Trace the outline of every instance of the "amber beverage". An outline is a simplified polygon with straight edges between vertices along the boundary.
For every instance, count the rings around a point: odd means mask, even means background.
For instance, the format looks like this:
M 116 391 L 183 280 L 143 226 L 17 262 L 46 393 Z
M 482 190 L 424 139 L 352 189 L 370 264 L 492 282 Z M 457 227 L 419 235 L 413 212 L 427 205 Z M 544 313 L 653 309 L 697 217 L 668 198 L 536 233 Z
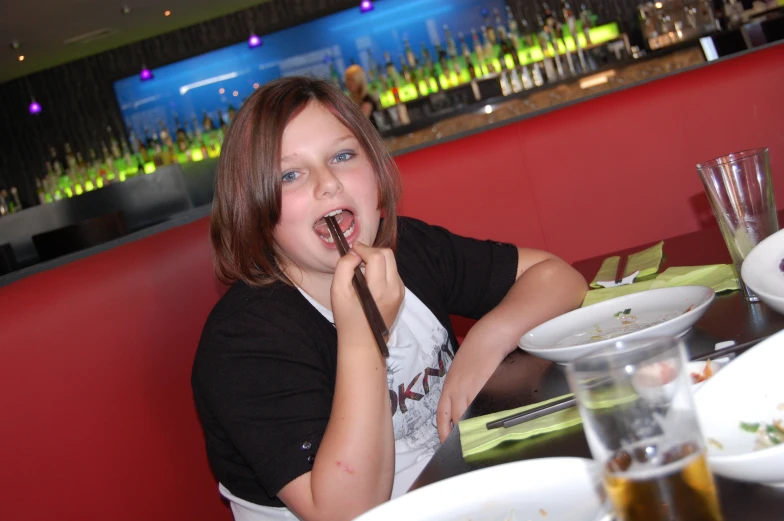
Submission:
M 673 457 L 679 458 L 662 466 L 651 467 L 644 463 L 637 462 L 630 454 L 646 452 L 637 450 L 619 452 L 605 468 L 604 481 L 606 490 L 611 499 L 618 517 L 620 521 L 722 521 L 715 484 L 704 455 L 691 446 L 684 445 L 675 449 Z M 628 463 L 625 471 L 617 468 Z

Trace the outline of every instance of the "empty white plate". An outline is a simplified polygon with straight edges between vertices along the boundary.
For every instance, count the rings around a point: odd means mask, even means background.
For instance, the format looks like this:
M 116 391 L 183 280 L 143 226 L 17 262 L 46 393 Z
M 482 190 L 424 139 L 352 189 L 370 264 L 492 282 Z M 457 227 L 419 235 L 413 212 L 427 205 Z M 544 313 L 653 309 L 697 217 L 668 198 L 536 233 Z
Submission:
M 755 450 L 756 435 L 741 428 L 741 422 L 749 424 L 764 422 L 769 425 L 775 420 L 784 421 L 784 384 L 781 379 L 784 366 L 784 330 L 761 342 L 741 355 L 704 383 L 694 397 L 702 432 L 708 443 L 708 459 L 712 472 L 735 480 L 766 483 L 784 483 L 784 443 L 768 448 Z
M 379 506 L 360 516 L 354 521 L 384 521 L 395 520 L 418 521 L 594 521 L 602 517 L 603 510 L 601 496 L 604 492 L 593 460 L 578 458 L 544 458 L 509 463 L 469 472 L 420 488 Z
M 707 310 L 716 295 L 711 288 L 702 286 L 678 286 L 644 291 L 604 301 L 569 312 L 541 324 L 524 335 L 518 344 L 520 348 L 540 358 L 565 364 L 593 350 L 613 344 L 618 341 L 661 336 L 679 336 L 688 331 Z

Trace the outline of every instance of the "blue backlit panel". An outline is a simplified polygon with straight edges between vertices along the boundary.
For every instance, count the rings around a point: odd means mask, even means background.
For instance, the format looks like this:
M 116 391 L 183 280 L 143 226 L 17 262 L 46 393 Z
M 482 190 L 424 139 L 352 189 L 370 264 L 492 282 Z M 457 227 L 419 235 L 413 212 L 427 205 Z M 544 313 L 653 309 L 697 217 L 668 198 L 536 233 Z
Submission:
M 490 11 L 490 21 L 495 25 L 493 8 L 500 10 L 503 22 L 507 23 L 503 0 L 379 0 L 371 12 L 360 13 L 359 7 L 341 12 L 277 32 L 260 35 L 264 44 L 252 49 L 244 42 L 152 70 L 154 79 L 142 82 L 138 75 L 116 81 L 114 87 L 120 108 L 127 125 L 139 136 L 144 136 L 144 129 L 157 130 L 160 119 L 170 128 L 174 128 L 174 115 L 178 115 L 181 121 L 190 121 L 194 114 L 201 123 L 203 110 L 216 122 L 218 109 L 225 115 L 230 104 L 237 109 L 253 91 L 255 83 L 260 85 L 282 76 L 307 75 L 330 78 L 330 61 L 341 78 L 352 60 L 367 69 L 369 49 L 378 65 L 384 66 L 383 52 L 389 52 L 398 69 L 404 49 L 403 41 L 406 37 L 417 55 L 421 53 L 421 45 L 424 41 L 432 54 L 436 43 L 445 46 L 443 25 L 447 23 L 455 39 L 460 31 L 466 33 L 470 45 L 470 30 L 483 25 L 482 9 Z

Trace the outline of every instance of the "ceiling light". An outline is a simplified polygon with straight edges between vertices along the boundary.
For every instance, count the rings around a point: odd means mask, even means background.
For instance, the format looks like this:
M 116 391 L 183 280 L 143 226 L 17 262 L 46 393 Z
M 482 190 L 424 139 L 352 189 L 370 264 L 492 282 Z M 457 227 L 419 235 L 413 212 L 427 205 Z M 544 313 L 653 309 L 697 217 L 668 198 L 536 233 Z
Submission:
M 171 11 L 170 10 L 166 10 L 165 12 L 164 10 L 164 16 L 168 17 L 169 16 L 171 15 Z
M 31 99 L 31 102 L 29 106 L 29 113 L 32 114 L 39 114 L 42 110 L 42 108 L 40 104 L 33 99 Z
M 129 15 L 130 14 L 132 10 L 130 6 L 124 5 L 121 9 L 121 14 L 125 15 Z
M 18 59 L 21 63 L 21 61 L 24 61 L 25 57 L 24 55 L 20 55 L 19 57 L 18 55 Z
M 143 65 L 139 75 L 141 81 L 146 81 L 150 80 L 154 78 L 154 76 L 151 70 L 147 68 Z
M 254 83 L 253 86 L 254 89 L 258 89 L 260 85 L 258 84 L 260 83 Z
M 236 89 L 234 92 L 233 90 L 233 96 L 236 97 L 240 94 L 239 93 Z
M 248 41 L 248 47 L 251 48 L 255 48 L 261 46 L 263 42 L 262 42 L 261 38 L 254 33 L 251 33 L 249 38 Z
M 365 13 L 370 11 L 374 8 L 373 4 L 371 0 L 362 0 L 360 3 L 360 11 L 361 13 Z
M 221 95 L 225 93 L 225 89 L 224 88 L 220 88 L 219 90 L 219 94 L 221 94 Z

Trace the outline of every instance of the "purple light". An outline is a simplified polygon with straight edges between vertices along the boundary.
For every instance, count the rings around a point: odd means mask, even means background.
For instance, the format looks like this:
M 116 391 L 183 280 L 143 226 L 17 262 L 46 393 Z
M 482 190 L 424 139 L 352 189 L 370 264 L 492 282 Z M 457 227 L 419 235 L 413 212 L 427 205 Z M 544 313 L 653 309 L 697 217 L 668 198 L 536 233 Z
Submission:
M 360 13 L 364 13 L 368 12 L 374 9 L 373 4 L 371 0 L 362 0 L 360 4 Z
M 153 74 L 150 70 L 145 67 L 140 71 L 140 72 L 139 76 L 141 81 L 147 81 L 153 79 Z
M 254 48 L 258 47 L 262 45 L 262 41 L 260 37 L 252 33 L 248 40 L 248 47 L 250 48 Z
M 31 114 L 37 114 L 41 112 L 42 108 L 40 104 L 34 100 L 30 103 L 29 108 L 30 115 Z

